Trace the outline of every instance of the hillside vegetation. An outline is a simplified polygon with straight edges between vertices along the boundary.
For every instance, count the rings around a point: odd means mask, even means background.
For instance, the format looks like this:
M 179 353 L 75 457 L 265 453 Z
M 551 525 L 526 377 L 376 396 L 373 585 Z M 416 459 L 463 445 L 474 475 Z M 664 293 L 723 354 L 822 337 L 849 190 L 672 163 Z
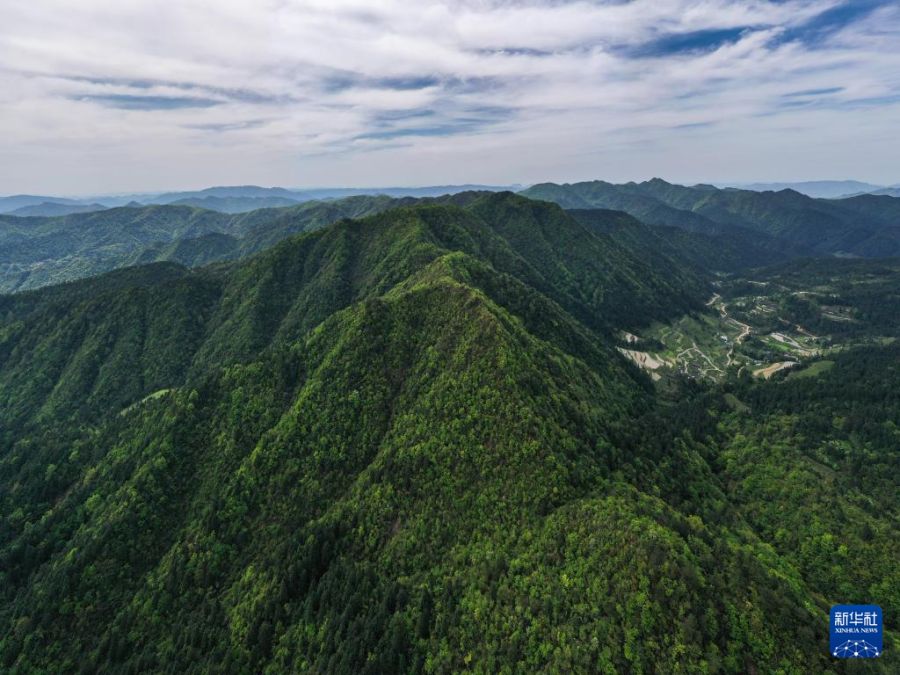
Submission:
M 559 185 L 551 183 L 538 184 L 521 192 L 531 198 L 552 201 L 568 209 L 585 209 L 598 208 L 622 210 L 650 225 L 664 225 L 721 237 L 730 246 L 739 245 L 751 251 L 767 251 L 769 263 L 804 255 L 836 255 L 870 257 L 900 256 L 900 200 L 887 196 L 864 195 L 843 199 L 816 199 L 788 189 L 776 192 L 759 192 L 701 185 L 686 187 L 654 179 L 643 183 L 612 184 L 601 181 Z
M 194 269 L 166 261 L 0 298 L 0 667 L 11 673 L 554 672 L 845 672 L 827 653 L 827 607 L 838 601 L 880 602 L 890 624 L 884 657 L 864 666 L 868 673 L 896 671 L 897 566 L 897 347 L 841 355 L 826 374 L 789 383 L 736 381 L 721 389 L 686 380 L 668 399 L 616 349 L 620 334 L 687 315 L 706 316 L 711 287 L 675 244 L 615 213 L 576 218 L 555 205 L 499 192 L 410 205 L 293 236 L 248 259 Z
M 438 188 L 385 190 L 393 196 L 355 196 L 291 205 L 300 194 L 278 188 L 214 188 L 194 193 L 175 193 L 153 197 L 166 203 L 147 206 L 136 204 L 106 209 L 98 205 L 33 203 L 36 197 L 7 198 L 10 206 L 25 202 L 24 210 L 0 215 L 0 292 L 15 292 L 83 278 L 131 265 L 173 260 L 190 267 L 247 257 L 289 236 L 319 228 L 344 218 L 357 218 L 413 203 L 446 203 L 463 205 L 486 192 L 452 190 L 452 194 L 440 195 Z M 647 230 L 704 272 L 712 270 L 732 272 L 813 255 L 877 257 L 900 255 L 900 200 L 888 196 L 864 195 L 838 200 L 812 199 L 794 191 L 758 192 L 702 186 L 682 187 L 656 179 L 645 183 L 616 185 L 598 181 L 568 185 L 540 184 L 520 193 L 530 198 L 555 202 L 567 209 L 581 212 L 575 217 L 591 227 L 591 211 L 613 210 L 631 215 L 643 224 L 643 233 L 631 228 L 631 236 L 647 236 Z M 320 196 L 352 194 L 353 190 L 324 190 Z M 311 192 L 301 198 L 308 199 L 321 193 Z
M 167 205 L 131 206 L 46 218 L 0 215 L 0 292 L 14 292 L 82 278 L 138 263 L 169 260 L 192 266 L 241 257 L 257 252 L 288 236 L 318 228 L 346 217 L 360 217 L 386 209 L 395 204 L 391 198 L 363 196 L 328 202 L 309 202 L 289 208 L 267 208 L 234 215 L 187 206 Z

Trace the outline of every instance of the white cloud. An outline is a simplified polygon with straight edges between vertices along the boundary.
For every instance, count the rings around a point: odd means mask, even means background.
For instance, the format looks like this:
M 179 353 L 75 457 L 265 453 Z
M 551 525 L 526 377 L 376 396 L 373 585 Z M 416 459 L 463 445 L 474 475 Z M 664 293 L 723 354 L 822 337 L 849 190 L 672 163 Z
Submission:
M 0 191 L 83 192 L 189 187 L 242 182 L 293 185 L 535 181 L 600 177 L 616 180 L 663 175 L 679 181 L 850 177 L 895 183 L 897 143 L 888 132 L 900 109 L 900 8 L 888 1 L 874 13 L 818 33 L 803 27 L 844 0 L 634 0 L 630 2 L 443 0 L 235 0 L 125 1 L 7 0 L 0 6 L 0 129 Z

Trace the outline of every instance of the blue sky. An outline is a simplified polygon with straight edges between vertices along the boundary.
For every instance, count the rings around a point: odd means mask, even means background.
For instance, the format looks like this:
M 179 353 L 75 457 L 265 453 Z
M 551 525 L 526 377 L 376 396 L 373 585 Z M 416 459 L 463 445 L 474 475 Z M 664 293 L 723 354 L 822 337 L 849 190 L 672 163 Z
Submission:
M 630 1 L 378 0 L 124 0 L 114 3 L 97 0 L 3 0 L 0 11 L 0 194 L 35 192 L 67 194 L 187 188 L 244 183 L 293 186 L 538 182 L 600 178 L 617 182 L 660 176 L 679 182 L 739 182 L 854 178 L 885 184 L 900 182 L 897 123 L 900 118 L 900 2 L 881 0 L 635 0 Z

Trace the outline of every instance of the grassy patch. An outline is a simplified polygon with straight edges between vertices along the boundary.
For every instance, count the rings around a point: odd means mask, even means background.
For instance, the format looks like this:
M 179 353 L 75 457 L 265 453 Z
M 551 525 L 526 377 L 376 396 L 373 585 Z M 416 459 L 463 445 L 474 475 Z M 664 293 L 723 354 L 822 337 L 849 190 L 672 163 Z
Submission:
M 831 369 L 834 365 L 834 361 L 828 360 L 824 360 L 820 361 L 816 361 L 806 368 L 792 372 L 787 377 L 788 380 L 808 378 L 815 377 Z

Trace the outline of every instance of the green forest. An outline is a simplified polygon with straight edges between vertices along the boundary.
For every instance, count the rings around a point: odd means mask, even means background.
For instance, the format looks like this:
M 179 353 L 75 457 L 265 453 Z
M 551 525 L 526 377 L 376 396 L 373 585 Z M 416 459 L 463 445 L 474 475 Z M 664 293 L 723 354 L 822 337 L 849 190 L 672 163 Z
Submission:
M 18 220 L 0 217 L 4 290 L 0 300 L 0 670 L 13 674 L 116 673 L 895 673 L 900 671 L 900 347 L 898 262 L 874 259 L 811 261 L 797 256 L 849 250 L 866 256 L 890 238 L 883 211 L 869 213 L 852 240 L 812 239 L 803 219 L 813 210 L 837 229 L 869 208 L 869 197 L 852 206 L 768 192 L 763 206 L 731 190 L 702 201 L 689 188 L 651 184 L 534 187 L 523 195 L 479 192 L 425 200 L 360 197 L 231 215 L 182 206 L 126 208 L 37 220 L 24 235 Z M 749 287 L 787 321 L 829 337 L 829 352 L 767 379 L 734 367 L 715 380 L 673 374 L 658 382 L 622 354 L 623 336 L 690 319 L 719 316 L 709 297 L 746 297 Z M 886 623 L 884 656 L 848 664 L 828 654 L 828 611 L 837 603 L 879 604 Z M 762 206 L 790 214 L 774 225 Z M 34 240 L 59 248 L 37 257 Z M 126 216 L 133 237 L 115 239 Z

